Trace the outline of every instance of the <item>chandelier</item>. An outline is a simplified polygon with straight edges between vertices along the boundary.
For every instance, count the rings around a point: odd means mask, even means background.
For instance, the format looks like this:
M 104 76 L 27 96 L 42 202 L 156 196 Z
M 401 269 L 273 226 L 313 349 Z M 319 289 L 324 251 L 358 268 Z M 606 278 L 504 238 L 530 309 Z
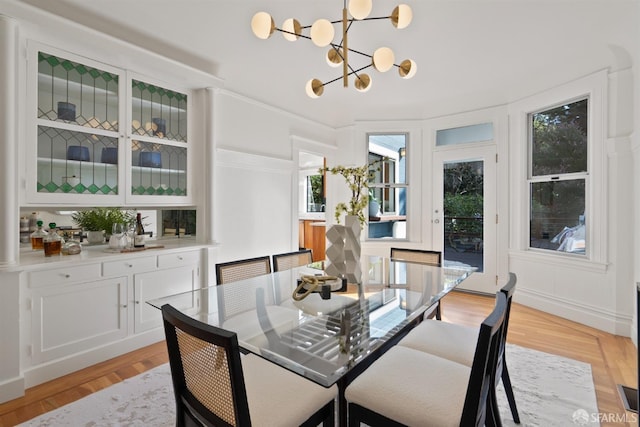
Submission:
M 326 56 L 327 63 L 334 68 L 342 65 L 342 76 L 326 82 L 313 78 L 306 83 L 306 94 L 312 98 L 317 98 L 323 94 L 324 86 L 342 79 L 344 87 L 348 87 L 349 76 L 355 75 L 354 86 L 358 91 L 365 92 L 370 89 L 372 82 L 371 76 L 361 71 L 371 67 L 382 73 L 396 67 L 401 78 L 408 79 L 414 76 L 417 70 L 416 63 L 410 59 L 406 59 L 396 65 L 394 52 L 389 47 L 380 47 L 371 55 L 362 52 L 349 47 L 348 40 L 348 32 L 354 22 L 388 19 L 395 28 L 400 29 L 406 28 L 412 20 L 412 10 L 407 4 L 401 4 L 395 7 L 390 16 L 374 17 L 369 17 L 372 7 L 372 0 L 348 0 L 344 0 L 341 20 L 330 21 L 325 19 L 318 19 L 310 26 L 302 26 L 296 19 L 290 18 L 285 20 L 281 28 L 276 27 L 273 19 L 268 12 L 259 12 L 254 15 L 251 22 L 251 27 L 255 36 L 261 39 L 267 39 L 276 31 L 281 32 L 284 38 L 289 41 L 295 41 L 300 38 L 311 40 L 316 46 L 323 47 L 329 46 Z M 353 68 L 349 61 L 351 53 L 368 58 L 368 63 L 360 68 Z M 334 24 L 341 24 L 341 39 L 340 43 L 334 43 L 335 31 Z M 309 30 L 309 35 L 303 34 L 303 30 Z

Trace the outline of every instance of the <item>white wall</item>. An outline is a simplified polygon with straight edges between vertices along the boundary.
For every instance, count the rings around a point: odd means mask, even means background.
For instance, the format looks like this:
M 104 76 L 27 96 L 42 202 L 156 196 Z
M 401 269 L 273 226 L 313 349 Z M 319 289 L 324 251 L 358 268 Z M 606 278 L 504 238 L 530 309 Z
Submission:
M 220 91 L 216 95 L 215 119 L 214 240 L 220 247 L 215 262 L 224 262 L 297 250 L 298 216 L 297 181 L 298 177 L 297 152 L 306 145 L 312 146 L 307 149 L 328 156 L 334 147 L 335 133 L 333 129 L 310 122 L 297 116 L 231 93 Z

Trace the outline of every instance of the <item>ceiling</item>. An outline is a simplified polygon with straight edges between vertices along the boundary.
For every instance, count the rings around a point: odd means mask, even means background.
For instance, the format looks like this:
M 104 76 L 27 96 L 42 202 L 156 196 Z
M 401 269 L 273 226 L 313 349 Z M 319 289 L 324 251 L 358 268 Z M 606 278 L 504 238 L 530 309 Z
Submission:
M 343 2 L 339 0 L 61 0 L 20 0 L 215 75 L 223 80 L 226 89 L 333 127 L 345 126 L 359 120 L 405 120 L 430 118 L 504 104 L 606 68 L 614 71 L 629 68 L 633 62 L 628 52 L 637 52 L 638 0 L 403 0 L 413 8 L 414 20 L 408 28 L 398 31 L 386 20 L 355 23 L 349 33 L 349 47 L 370 54 L 381 45 L 393 49 L 397 62 L 410 57 L 418 64 L 418 72 L 412 80 L 400 79 L 395 69 L 383 74 L 369 68 L 373 83 L 369 92 L 359 93 L 352 87 L 343 88 L 341 81 L 328 85 L 320 99 L 310 99 L 304 92 L 305 83 L 312 78 L 328 81 L 340 76 L 342 71 L 327 66 L 324 57 L 327 48 L 318 48 L 306 39 L 288 43 L 278 32 L 267 40 L 256 39 L 250 28 L 251 17 L 258 11 L 270 12 L 279 27 L 286 18 L 295 17 L 305 26 L 320 18 L 340 20 Z M 371 16 L 388 16 L 397 3 L 390 0 L 375 0 Z

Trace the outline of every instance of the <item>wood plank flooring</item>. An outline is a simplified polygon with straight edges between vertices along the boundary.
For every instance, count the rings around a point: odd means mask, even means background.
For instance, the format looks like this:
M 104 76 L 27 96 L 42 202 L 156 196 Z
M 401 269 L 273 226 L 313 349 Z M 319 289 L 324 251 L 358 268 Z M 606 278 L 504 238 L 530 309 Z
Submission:
M 630 412 L 626 413 L 617 391 L 617 383 L 637 388 L 637 351 L 630 339 L 613 335 L 514 303 L 509 328 L 508 341 L 521 346 L 574 359 L 591 364 L 599 410 L 603 417 L 602 426 L 637 425 L 637 415 Z M 0 427 L 13 426 L 164 363 L 168 361 L 165 343 L 160 342 L 26 390 L 25 396 L 0 405 Z M 478 325 L 493 307 L 494 298 L 453 291 L 443 301 L 443 319 L 451 322 L 470 325 Z

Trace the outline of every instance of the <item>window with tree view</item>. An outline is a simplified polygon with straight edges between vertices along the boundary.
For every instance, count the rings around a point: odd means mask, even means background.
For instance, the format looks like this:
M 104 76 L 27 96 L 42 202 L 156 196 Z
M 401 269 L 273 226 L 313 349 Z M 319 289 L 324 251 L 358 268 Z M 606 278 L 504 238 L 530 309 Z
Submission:
M 587 249 L 585 201 L 588 175 L 588 99 L 583 99 L 543 111 L 529 114 L 530 138 L 530 166 L 529 179 L 530 201 L 530 247 L 549 250 L 581 254 L 585 254 Z
M 393 238 L 402 239 L 406 238 L 406 225 L 407 221 L 406 212 L 407 194 L 408 188 L 406 167 L 407 161 L 407 143 L 408 135 L 403 133 L 396 133 L 392 134 L 368 134 L 368 160 L 374 172 L 368 184 L 369 188 L 368 238 Z

